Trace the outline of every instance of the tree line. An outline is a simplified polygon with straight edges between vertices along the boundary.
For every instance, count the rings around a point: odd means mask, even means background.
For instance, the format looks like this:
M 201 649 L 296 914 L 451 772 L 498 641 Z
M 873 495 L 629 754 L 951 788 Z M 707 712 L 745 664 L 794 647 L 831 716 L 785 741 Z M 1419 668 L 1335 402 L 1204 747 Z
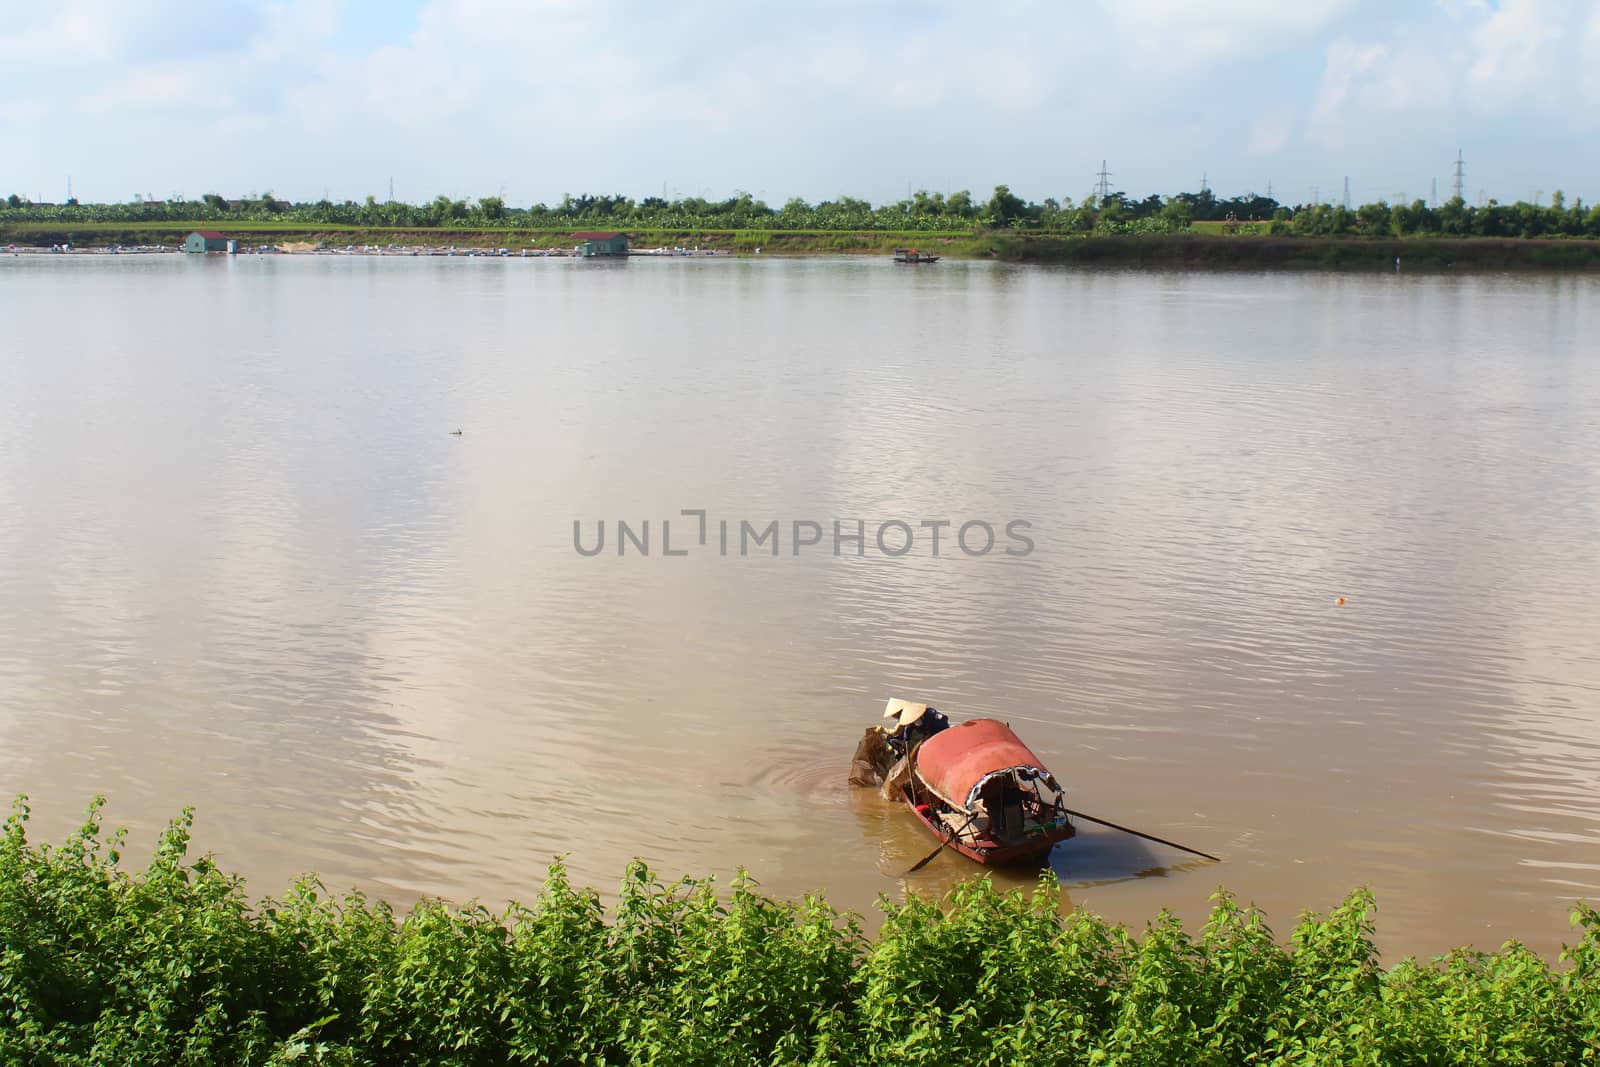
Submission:
M 211 192 L 198 199 L 139 200 L 123 203 L 34 204 L 15 193 L 0 204 L 0 221 L 103 222 L 280 222 L 394 228 L 557 229 L 565 227 L 657 230 L 878 231 L 968 232 L 981 229 L 1060 234 L 1176 233 L 1192 229 L 1195 223 L 1220 223 L 1223 230 L 1321 236 L 1600 237 L 1600 205 L 1590 206 L 1556 192 L 1549 203 L 1469 204 L 1458 197 L 1441 204 L 1373 202 L 1356 207 L 1326 204 L 1287 204 L 1253 193 L 1220 198 L 1211 189 L 1135 199 L 1122 192 L 1028 202 L 1000 184 L 985 201 L 965 189 L 948 194 L 919 190 L 903 200 L 877 205 L 850 196 L 813 203 L 794 197 L 777 208 L 743 191 L 725 199 L 568 195 L 556 203 L 514 207 L 498 196 L 458 199 L 442 195 L 422 204 L 392 200 L 289 202 L 267 193 L 235 200 Z

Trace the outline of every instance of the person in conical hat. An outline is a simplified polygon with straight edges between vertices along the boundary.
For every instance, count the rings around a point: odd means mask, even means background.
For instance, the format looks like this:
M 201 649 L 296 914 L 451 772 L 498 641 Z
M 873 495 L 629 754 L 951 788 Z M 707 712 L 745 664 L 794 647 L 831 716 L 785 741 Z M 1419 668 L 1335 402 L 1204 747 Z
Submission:
M 883 718 L 895 720 L 895 725 L 889 731 L 888 744 L 897 755 L 902 756 L 919 742 L 940 732 L 949 726 L 948 718 L 936 709 L 925 704 L 892 698 L 888 701 Z
M 919 719 L 931 709 L 926 704 L 916 703 L 896 698 L 889 698 L 882 718 L 896 720 L 896 728 L 908 726 Z

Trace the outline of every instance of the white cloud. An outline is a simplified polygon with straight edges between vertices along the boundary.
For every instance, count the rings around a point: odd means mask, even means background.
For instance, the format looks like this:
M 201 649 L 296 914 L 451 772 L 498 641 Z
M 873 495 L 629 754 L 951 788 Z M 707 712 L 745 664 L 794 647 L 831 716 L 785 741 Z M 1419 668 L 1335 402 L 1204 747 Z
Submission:
M 1253 155 L 1270 155 L 1279 151 L 1288 142 L 1290 131 L 1290 120 L 1280 115 L 1259 118 L 1252 126 L 1246 150 Z
M 1319 35 L 1354 8 L 1356 0 L 1210 0 L 1199 4 L 1190 0 L 1108 0 L 1105 8 L 1120 27 L 1128 44 L 1146 51 L 1162 53 L 1175 67 L 1294 48 Z
M 1340 36 L 1325 49 L 1323 75 L 1310 121 L 1327 144 L 1345 144 L 1352 133 L 1369 128 L 1373 121 L 1395 122 L 1404 117 L 1421 128 L 1436 129 L 1440 125 L 1471 128 L 1512 115 L 1523 115 L 1529 124 L 1554 124 L 1555 129 L 1593 129 L 1600 100 L 1600 80 L 1594 73 L 1600 53 L 1600 13 L 1585 0 L 1503 0 L 1496 6 L 1475 2 L 1440 3 L 1450 20 L 1445 26 L 1398 24 L 1385 39 L 1360 41 Z
M 19 126 L 39 122 L 47 117 L 49 109 L 45 101 L 35 98 L 18 98 L 0 100 L 0 121 Z
M 84 111 L 95 113 L 164 106 L 189 101 L 198 94 L 194 68 L 168 64 L 139 67 L 130 73 L 98 91 L 87 94 L 79 102 Z
M 50 13 L 43 7 L 23 10 L 16 21 L 8 17 L 4 25 L 0 25 L 0 63 L 10 68 L 37 66 L 44 57 L 56 57 L 63 65 L 103 61 L 109 52 L 102 28 L 84 13 L 64 5 Z
M 1325 121 L 1335 118 L 1344 108 L 1352 93 L 1359 90 L 1362 84 L 1389 56 L 1389 49 L 1383 44 L 1358 44 L 1346 38 L 1339 38 L 1327 48 L 1324 70 L 1313 113 L 1314 118 Z
M 1491 10 L 1489 0 L 1435 0 L 1437 7 L 1453 18 L 1461 19 L 1479 16 Z
M 1504 0 L 1500 7 L 1479 23 L 1472 36 L 1473 62 L 1467 73 L 1467 87 L 1480 105 L 1489 108 L 1511 106 L 1529 96 L 1547 97 L 1565 65 L 1558 42 L 1577 13 L 1572 5 L 1544 0 Z
M 1600 5 L 1597 5 L 1587 24 L 1579 44 L 1581 80 L 1579 88 L 1582 97 L 1592 105 L 1600 104 Z
M 602 132 L 654 122 L 724 130 L 748 117 L 841 105 L 840 117 L 867 111 L 928 112 L 952 102 L 974 102 L 1008 112 L 1033 109 L 1051 89 L 1057 63 L 1045 65 L 1016 45 L 973 48 L 970 30 L 955 12 L 893 40 L 873 42 L 859 27 L 825 19 L 751 42 L 728 40 L 720 28 L 738 10 L 732 4 L 676 13 L 664 24 L 643 28 L 611 6 L 549 1 L 534 5 L 506 0 L 437 0 L 424 8 L 410 40 L 353 61 L 323 63 L 317 83 L 303 88 L 296 98 L 316 111 L 323 124 L 367 114 L 389 123 L 415 124 L 464 119 L 488 109 L 507 135 L 555 127 Z
M 199 5 L 178 0 L 144 0 L 141 4 L 120 0 L 54 0 L 50 4 L 18 5 L 18 11 L 7 13 L 0 31 L 0 61 L 28 65 L 83 66 L 150 62 L 233 52 L 246 46 L 267 24 L 275 8 L 245 0 L 215 0 Z M 302 17 L 307 3 L 288 4 Z M 335 0 L 319 0 L 325 5 Z

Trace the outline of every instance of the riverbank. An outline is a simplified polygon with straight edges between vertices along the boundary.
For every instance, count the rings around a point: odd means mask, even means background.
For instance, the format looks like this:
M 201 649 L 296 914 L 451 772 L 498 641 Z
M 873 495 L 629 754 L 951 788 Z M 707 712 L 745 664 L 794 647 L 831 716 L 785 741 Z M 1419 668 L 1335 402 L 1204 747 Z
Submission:
M 1304 917 L 1286 948 L 1256 911 L 1221 895 L 1198 938 L 1163 912 L 1139 935 L 1080 911 L 1063 912 L 1060 891 L 1046 875 L 1032 894 L 998 892 L 986 878 L 960 883 L 944 901 L 889 904 L 879 938 L 868 941 L 857 918 L 815 899 L 774 901 L 742 877 L 721 891 L 701 880 L 665 885 L 640 863 L 629 866 L 617 906 L 609 916 L 593 891 L 572 886 L 558 861 L 532 902 L 499 912 L 426 900 L 406 916 L 356 894 L 333 899 L 315 879 L 300 880 L 281 899 L 252 903 L 241 880 L 187 854 L 192 815 L 170 824 L 144 872 L 121 869 L 122 835 L 102 833 L 96 802 L 82 828 L 55 849 L 28 841 L 26 804 L 19 800 L 0 840 L 0 1060 L 11 1062 L 450 1064 L 551 1063 L 1289 1063 L 1578 1062 L 1600 1044 L 1600 912 L 1579 907 L 1577 940 L 1560 971 L 1512 941 L 1496 953 L 1458 952 L 1424 965 L 1406 959 L 1384 970 L 1371 943 L 1373 898 L 1355 892 L 1325 918 Z
M 1131 266 L 1161 268 L 1266 269 L 1526 270 L 1600 270 L 1600 241 L 1581 239 L 1515 239 L 1418 237 L 1400 239 L 1188 234 L 1120 236 L 1056 237 L 997 234 L 988 239 L 988 254 L 1006 261 L 1094 266 Z
M 1584 239 L 1398 238 L 1279 236 L 1198 232 L 1117 236 L 1071 236 L 1002 231 L 936 233 L 724 230 L 630 230 L 635 250 L 680 248 L 739 254 L 793 255 L 884 255 L 908 245 L 951 259 L 989 259 L 1007 262 L 1176 269 L 1388 269 L 1436 271 L 1491 270 L 1600 270 L 1600 241 Z M 568 230 L 378 228 L 248 222 L 222 228 L 244 251 L 266 246 L 283 251 L 390 251 L 506 250 L 511 255 L 569 251 L 574 243 Z M 81 249 L 177 247 L 200 223 L 11 223 L 0 226 L 0 244 L 34 248 L 68 245 Z
M 226 237 L 238 240 L 242 249 L 269 245 L 288 251 L 382 249 L 392 246 L 420 249 L 507 249 L 510 253 L 570 250 L 575 243 L 569 230 L 528 230 L 456 228 L 378 228 L 292 223 L 280 224 L 252 222 L 229 225 L 206 223 L 0 223 L 0 245 L 39 248 L 68 245 L 81 249 L 121 247 L 178 247 L 194 229 L 219 227 Z M 717 230 L 628 230 L 634 250 L 696 248 L 707 251 L 788 255 L 885 254 L 908 245 L 932 249 L 943 255 L 976 257 L 987 254 L 977 235 L 874 232 Z

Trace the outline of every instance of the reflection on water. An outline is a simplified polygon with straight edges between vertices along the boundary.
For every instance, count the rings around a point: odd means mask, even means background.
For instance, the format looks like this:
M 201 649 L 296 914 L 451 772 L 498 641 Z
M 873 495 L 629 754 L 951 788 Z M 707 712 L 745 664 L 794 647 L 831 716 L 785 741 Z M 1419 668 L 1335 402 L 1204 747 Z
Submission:
M 1007 719 L 1067 784 L 1074 806 L 1226 857 L 1220 866 L 1089 826 L 1050 857 L 1074 902 L 1135 922 L 1166 906 L 1193 921 L 1221 882 L 1283 925 L 1365 883 L 1377 890 L 1384 948 L 1420 952 L 1517 935 L 1552 952 L 1571 900 L 1600 892 L 1600 541 L 1600 376 L 1592 346 L 1600 286 L 1593 278 L 1093 273 L 953 262 L 911 272 L 881 261 L 638 261 L 596 272 L 563 262 L 174 256 L 0 260 L 8 345 L 0 360 L 0 790 L 32 794 L 41 834 L 59 834 L 95 791 L 145 841 L 185 803 L 199 805 L 198 839 L 265 892 L 306 868 L 405 901 L 422 894 L 525 899 L 558 853 L 583 881 L 610 887 L 633 855 L 672 875 L 749 869 L 769 889 L 869 910 L 878 895 L 941 891 L 971 868 L 950 854 L 907 876 L 934 843 L 910 817 L 842 784 L 854 742 L 891 694 Z M 578 557 L 571 522 L 677 520 L 684 508 L 736 523 L 986 521 L 1031 521 L 1031 556 L 802 552 Z
M 1137 878 L 1156 878 L 1183 872 L 1200 870 L 1210 865 L 1209 861 L 1158 845 L 1152 845 L 1116 831 L 1080 826 L 1078 834 L 1065 845 L 1052 851 L 1049 866 L 1063 885 L 1084 889 L 1115 884 Z

